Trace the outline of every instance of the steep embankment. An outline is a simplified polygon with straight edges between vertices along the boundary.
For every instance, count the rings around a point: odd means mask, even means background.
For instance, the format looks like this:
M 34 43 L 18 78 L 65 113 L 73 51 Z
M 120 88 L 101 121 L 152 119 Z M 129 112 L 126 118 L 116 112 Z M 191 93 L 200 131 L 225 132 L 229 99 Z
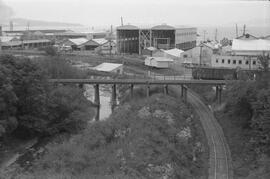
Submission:
M 228 179 L 233 177 L 232 170 L 230 152 L 225 138 L 222 130 L 220 126 L 215 118 L 213 114 L 209 109 L 200 99 L 194 92 L 189 91 L 188 94 L 188 101 L 193 107 L 196 112 L 200 117 L 200 119 L 208 141 L 210 155 L 209 156 L 209 179 L 217 179 L 215 178 L 224 179 Z M 179 94 L 179 90 L 176 86 L 171 89 L 177 94 Z
M 168 96 L 158 95 L 154 95 L 146 99 L 138 99 L 117 109 L 107 121 L 102 121 L 94 123 L 83 133 L 60 145 L 52 146 L 48 148 L 48 152 L 43 159 L 39 160 L 30 172 L 19 175 L 18 178 L 40 178 L 41 175 L 44 178 L 67 178 L 71 177 L 76 178 L 154 178 L 162 178 L 166 177 L 173 178 L 191 178 L 202 179 L 207 178 L 207 146 L 204 145 L 202 130 L 195 120 L 191 110 L 180 100 Z

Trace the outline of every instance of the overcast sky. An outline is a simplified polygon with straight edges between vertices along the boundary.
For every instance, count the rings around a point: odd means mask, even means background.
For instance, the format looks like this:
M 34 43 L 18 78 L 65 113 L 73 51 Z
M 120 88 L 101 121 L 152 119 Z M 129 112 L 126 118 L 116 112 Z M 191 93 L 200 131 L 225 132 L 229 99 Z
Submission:
M 267 18 L 270 19 L 270 1 L 232 1 L 216 0 L 214 1 L 204 0 L 126 0 L 0 0 L 0 4 L 8 6 L 13 10 L 12 17 L 18 17 L 42 20 L 79 23 L 87 26 L 106 25 L 111 24 L 116 25 L 120 25 L 120 17 L 123 16 L 125 23 L 137 24 L 156 24 L 165 23 L 173 25 L 180 25 L 184 24 L 189 25 L 194 24 L 198 25 L 202 24 L 215 25 L 230 24 L 245 21 L 261 19 L 262 23 L 266 23 Z M 3 11 L 0 6 L 0 11 Z

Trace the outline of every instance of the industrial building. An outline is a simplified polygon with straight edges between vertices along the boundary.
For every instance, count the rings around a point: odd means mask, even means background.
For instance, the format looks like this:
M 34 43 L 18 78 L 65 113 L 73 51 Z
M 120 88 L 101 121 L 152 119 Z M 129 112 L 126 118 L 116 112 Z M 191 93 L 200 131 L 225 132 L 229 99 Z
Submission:
M 248 69 L 252 70 L 260 68 L 260 63 L 258 59 L 258 56 L 265 55 L 269 55 L 270 53 L 270 40 L 268 40 L 266 36 L 266 38 L 258 38 L 254 36 L 247 34 L 244 35 L 235 39 L 233 39 L 232 43 L 231 50 L 229 50 L 225 49 L 226 53 L 218 54 L 212 56 L 212 60 L 211 64 L 213 67 L 234 68 Z
M 45 47 L 53 45 L 53 42 L 47 39 L 41 39 L 37 40 L 18 40 L 3 42 L 1 42 L 1 49 L 5 50 L 12 49 L 31 49 Z
M 143 50 L 149 47 L 154 47 L 158 49 L 162 49 L 166 50 L 176 48 L 183 50 L 187 50 L 192 48 L 196 46 L 196 42 L 197 30 L 196 28 L 188 27 L 183 27 L 177 28 L 167 25 L 161 25 L 155 26 L 151 28 L 140 28 L 136 26 L 130 25 L 125 25 L 117 28 L 116 41 L 117 39 L 117 49 L 118 53 L 131 53 L 142 54 Z

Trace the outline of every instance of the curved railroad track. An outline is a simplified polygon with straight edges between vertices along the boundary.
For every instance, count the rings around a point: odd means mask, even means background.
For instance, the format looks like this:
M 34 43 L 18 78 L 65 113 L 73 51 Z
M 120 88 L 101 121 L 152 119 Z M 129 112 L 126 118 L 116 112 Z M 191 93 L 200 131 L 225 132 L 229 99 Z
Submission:
M 212 112 L 200 99 L 195 93 L 188 90 L 188 95 L 187 97 L 188 101 L 193 107 L 196 113 L 200 116 L 200 120 L 201 122 L 206 135 L 209 147 L 209 169 L 208 173 L 209 175 L 208 179 L 231 179 L 233 178 L 233 174 L 231 160 L 230 150 L 227 143 L 222 129 L 215 118 Z

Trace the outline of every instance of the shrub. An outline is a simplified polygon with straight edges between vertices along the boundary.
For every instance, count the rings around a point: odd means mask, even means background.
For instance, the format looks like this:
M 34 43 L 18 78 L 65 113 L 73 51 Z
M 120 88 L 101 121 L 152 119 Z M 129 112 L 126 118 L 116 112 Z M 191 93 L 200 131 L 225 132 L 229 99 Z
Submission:
M 39 179 L 43 174 L 50 173 L 50 178 L 63 175 L 67 178 L 83 178 L 86 176 L 95 176 L 102 178 L 118 176 L 121 178 L 158 178 L 162 177 L 179 178 L 203 178 L 202 164 L 201 151 L 196 149 L 195 144 L 198 140 L 195 128 L 191 121 L 186 120 L 191 115 L 191 111 L 182 103 L 171 98 L 158 95 L 155 95 L 148 100 L 139 100 L 118 108 L 107 121 L 102 121 L 94 123 L 87 128 L 83 133 L 76 136 L 60 145 L 52 145 L 48 148 L 48 152 L 43 159 L 37 161 L 32 174 L 28 174 L 28 179 L 35 175 Z M 190 137 L 182 138 L 178 134 L 186 128 L 190 130 Z M 147 115 L 142 115 L 143 111 L 147 111 Z

